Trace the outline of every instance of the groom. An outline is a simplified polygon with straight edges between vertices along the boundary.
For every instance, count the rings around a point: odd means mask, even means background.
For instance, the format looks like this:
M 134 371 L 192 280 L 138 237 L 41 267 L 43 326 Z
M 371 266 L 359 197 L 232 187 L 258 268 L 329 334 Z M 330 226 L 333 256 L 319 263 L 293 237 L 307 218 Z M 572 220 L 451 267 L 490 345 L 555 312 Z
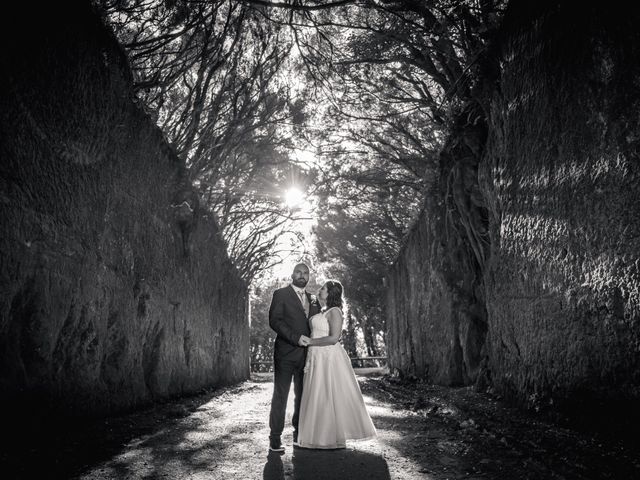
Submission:
M 274 292 L 269 312 L 269 325 L 277 333 L 274 352 L 274 388 L 269 421 L 270 431 L 270 451 L 283 452 L 284 448 L 281 442 L 281 436 L 284 426 L 286 406 L 292 378 L 294 385 L 293 441 L 295 446 L 297 442 L 299 412 L 302 393 L 306 348 L 309 342 L 310 328 L 307 320 L 312 316 L 320 312 L 321 307 L 317 299 L 306 292 L 305 288 L 309 280 L 309 268 L 305 263 L 300 263 L 295 266 L 291 277 L 292 281 L 289 286 L 279 289 Z

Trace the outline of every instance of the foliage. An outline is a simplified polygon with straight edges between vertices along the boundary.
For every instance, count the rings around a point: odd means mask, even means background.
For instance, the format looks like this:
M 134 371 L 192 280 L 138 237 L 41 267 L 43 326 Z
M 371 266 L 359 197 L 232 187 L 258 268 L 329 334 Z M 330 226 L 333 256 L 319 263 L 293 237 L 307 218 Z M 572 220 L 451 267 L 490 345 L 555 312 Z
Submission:
M 290 80 L 282 71 L 290 68 L 289 55 L 292 40 L 288 31 L 274 22 L 267 22 L 253 6 L 230 0 L 214 0 L 210 2 L 146 0 L 135 1 L 103 0 L 100 5 L 128 54 L 134 76 L 136 93 L 153 116 L 178 154 L 186 161 L 192 181 L 199 188 L 205 207 L 216 215 L 233 261 L 247 282 L 279 260 L 283 243 L 280 239 L 287 235 L 295 243 L 297 213 L 285 208 L 282 201 L 282 192 L 290 183 L 300 181 L 304 173 L 292 163 L 286 151 L 293 149 L 289 132 L 299 102 Z
M 496 25 L 504 8 L 505 0 L 359 0 L 313 1 L 213 0 L 205 3 L 194 0 L 102 0 L 101 5 L 130 56 L 138 93 L 187 164 L 207 208 L 217 215 L 231 257 L 247 280 L 253 280 L 281 258 L 282 237 L 289 233 L 294 240 L 296 213 L 284 208 L 278 194 L 287 183 L 304 183 L 317 200 L 318 210 L 315 233 L 319 259 L 327 263 L 328 272 L 345 283 L 354 326 L 362 329 L 370 355 L 379 352 L 384 324 L 384 279 L 425 200 L 425 192 L 439 182 L 442 189 L 456 193 L 456 175 L 441 179 L 443 163 L 458 161 L 440 154 L 447 137 L 470 104 L 481 105 L 483 60 Z M 318 161 L 313 169 L 293 168 L 288 152 L 295 148 L 311 151 Z M 464 191 L 446 211 L 456 211 L 460 222 L 474 227 L 472 212 L 465 210 Z M 472 109 L 463 120 L 472 126 L 482 114 L 481 107 Z M 472 248 L 479 241 L 473 227 L 468 234 Z
M 280 287 L 282 282 L 274 279 L 269 279 L 271 280 L 253 289 L 250 296 L 251 310 L 251 323 L 250 346 L 251 362 L 265 362 L 272 361 L 275 338 L 275 334 L 269 326 L 268 313 L 273 290 Z
M 481 55 L 487 47 L 492 29 L 500 15 L 505 1 L 457 1 L 367 0 L 346 2 L 341 5 L 312 11 L 300 9 L 295 1 L 287 5 L 292 11 L 289 23 L 306 69 L 312 108 L 303 109 L 306 129 L 301 133 L 320 159 L 318 196 L 319 202 L 317 241 L 320 258 L 332 264 L 332 274 L 344 280 L 358 326 L 362 328 L 370 355 L 378 352 L 376 337 L 384 331 L 384 279 L 424 201 L 425 192 L 441 180 L 442 162 L 450 159 L 439 155 L 447 135 L 468 103 L 477 99 Z

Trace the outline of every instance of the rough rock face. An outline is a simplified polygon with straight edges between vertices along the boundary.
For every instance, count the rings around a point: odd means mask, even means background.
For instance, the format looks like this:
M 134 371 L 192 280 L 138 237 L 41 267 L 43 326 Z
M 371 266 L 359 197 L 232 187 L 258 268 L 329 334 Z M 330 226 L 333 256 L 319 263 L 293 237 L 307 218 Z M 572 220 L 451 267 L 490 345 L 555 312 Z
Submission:
M 487 241 L 486 214 L 477 182 L 477 168 L 485 135 L 484 127 L 479 126 L 458 132 L 455 142 L 449 142 L 442 153 L 437 182 L 433 183 L 420 216 L 388 278 L 387 315 L 386 340 L 390 367 L 403 375 L 423 377 L 440 384 L 459 385 L 473 383 L 478 376 L 483 358 L 482 349 L 487 331 L 481 268 L 485 261 Z
M 435 190 L 389 277 L 387 333 L 390 364 L 402 373 L 423 376 L 437 383 L 492 383 L 495 389 L 528 406 L 587 410 L 640 398 L 640 164 L 638 157 L 640 117 L 640 43 L 637 11 L 622 12 L 606 7 L 567 8 L 568 2 L 546 3 L 512 2 L 497 47 L 500 69 L 490 85 L 497 85 L 488 99 L 487 138 L 478 162 L 463 161 L 464 151 L 452 149 L 457 137 L 468 135 L 468 130 L 454 132 L 443 154 L 453 160 L 441 165 L 440 191 L 450 164 L 461 164 L 462 192 L 452 204 L 448 194 Z M 464 211 L 475 211 L 487 227 L 465 228 Z M 458 235 L 449 235 L 443 222 L 452 209 Z M 472 250 L 475 261 L 462 261 Z M 489 242 L 474 242 L 474 235 Z M 465 138 L 459 143 L 474 145 Z
M 612 400 L 638 398 L 640 386 L 640 165 L 638 161 L 640 117 L 640 37 L 637 30 L 638 12 L 623 12 L 603 6 L 576 10 L 560 8 L 546 12 L 513 11 L 511 19 L 529 19 L 526 30 L 514 20 L 502 46 L 503 67 L 499 81 L 501 88 L 493 97 L 490 134 L 486 155 L 487 197 L 491 206 L 491 260 L 485 272 L 489 326 L 487 349 L 493 383 L 501 391 L 515 395 L 520 401 L 534 406 L 556 404 L 570 408 Z
M 116 42 L 87 5 L 80 7 L 73 2 L 68 11 L 61 5 L 31 13 L 39 38 L 23 39 L 20 48 L 7 48 L 0 55 L 3 74 L 1 86 L 0 202 L 0 387 L 4 402 L 45 405 L 82 413 L 106 413 L 133 407 L 158 398 L 194 392 L 204 387 L 245 379 L 249 373 L 247 289 L 227 257 L 214 220 L 203 216 L 181 163 L 152 122 L 132 100 L 130 75 Z

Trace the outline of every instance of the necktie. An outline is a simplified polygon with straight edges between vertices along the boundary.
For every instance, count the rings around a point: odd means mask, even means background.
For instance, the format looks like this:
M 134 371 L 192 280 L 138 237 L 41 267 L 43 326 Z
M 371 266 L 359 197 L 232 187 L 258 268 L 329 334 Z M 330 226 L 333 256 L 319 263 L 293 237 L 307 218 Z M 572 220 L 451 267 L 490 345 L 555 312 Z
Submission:
M 302 292 L 299 291 L 297 292 L 304 310 L 305 310 L 305 314 L 306 312 L 308 316 L 308 306 L 306 300 L 306 295 Z

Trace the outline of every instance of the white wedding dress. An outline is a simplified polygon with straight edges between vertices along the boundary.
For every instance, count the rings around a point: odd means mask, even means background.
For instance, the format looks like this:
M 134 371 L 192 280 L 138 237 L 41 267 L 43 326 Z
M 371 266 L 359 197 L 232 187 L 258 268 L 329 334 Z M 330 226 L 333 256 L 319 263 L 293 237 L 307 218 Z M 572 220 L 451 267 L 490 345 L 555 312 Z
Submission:
M 368 439 L 376 437 L 376 430 L 366 409 L 364 401 L 349 358 L 340 342 L 329 346 L 309 346 L 304 372 L 303 391 L 301 402 L 298 436 L 298 444 L 302 447 L 324 449 L 345 448 L 347 439 Z M 313 316 L 310 320 L 312 338 L 329 336 L 329 324 L 324 312 Z

